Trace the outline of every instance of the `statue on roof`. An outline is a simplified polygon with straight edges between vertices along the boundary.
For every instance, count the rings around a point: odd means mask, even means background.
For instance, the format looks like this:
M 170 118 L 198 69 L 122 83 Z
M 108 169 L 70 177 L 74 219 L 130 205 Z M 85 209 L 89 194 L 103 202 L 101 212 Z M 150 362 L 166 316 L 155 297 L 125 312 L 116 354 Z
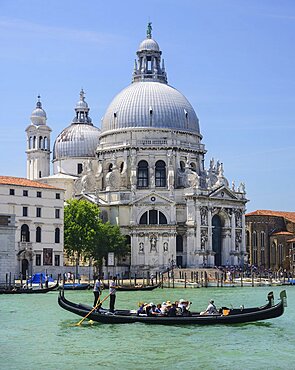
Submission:
M 148 39 L 152 38 L 152 22 L 148 22 L 147 29 L 147 38 L 150 38 Z

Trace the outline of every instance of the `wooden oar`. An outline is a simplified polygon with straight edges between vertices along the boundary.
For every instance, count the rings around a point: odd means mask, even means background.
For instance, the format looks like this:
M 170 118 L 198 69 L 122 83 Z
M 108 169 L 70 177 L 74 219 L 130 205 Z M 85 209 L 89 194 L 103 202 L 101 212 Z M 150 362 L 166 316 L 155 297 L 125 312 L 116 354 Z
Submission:
M 86 316 L 81 319 L 76 325 L 76 326 L 80 326 L 83 321 L 96 309 L 97 309 L 97 307 L 102 305 L 102 304 L 111 294 L 110 292 L 103 300 L 98 302 L 92 310 L 88 312 Z

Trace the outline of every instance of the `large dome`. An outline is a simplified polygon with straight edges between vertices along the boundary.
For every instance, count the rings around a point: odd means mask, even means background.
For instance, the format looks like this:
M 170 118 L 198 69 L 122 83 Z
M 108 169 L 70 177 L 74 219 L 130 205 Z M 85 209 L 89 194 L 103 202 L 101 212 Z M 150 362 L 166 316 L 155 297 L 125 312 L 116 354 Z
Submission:
M 196 114 L 193 108 L 187 99 L 176 89 L 162 82 L 142 81 L 144 82 L 135 82 L 120 92 L 113 100 L 107 109 L 102 124 L 102 132 L 127 128 L 142 128 L 140 127 L 164 128 L 189 131 L 199 133 L 199 122 Z
M 97 127 L 93 126 L 91 119 L 88 114 L 90 110 L 87 103 L 86 103 L 83 90 L 80 91 L 80 99 L 77 103 L 75 109 L 76 115 L 73 119 L 72 124 L 63 130 L 58 136 L 55 141 L 53 149 L 53 160 L 63 159 L 73 157 L 95 157 L 95 153 L 99 139 L 100 131 Z

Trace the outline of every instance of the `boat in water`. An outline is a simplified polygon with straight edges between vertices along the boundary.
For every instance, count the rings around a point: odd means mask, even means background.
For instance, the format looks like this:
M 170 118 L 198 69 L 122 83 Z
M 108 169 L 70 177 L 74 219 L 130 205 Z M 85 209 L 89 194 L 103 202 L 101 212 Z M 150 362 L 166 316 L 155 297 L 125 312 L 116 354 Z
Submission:
M 58 288 L 59 284 L 57 281 L 53 286 L 46 288 L 36 288 L 28 286 L 29 287 L 15 287 L 0 289 L 0 294 L 41 294 L 56 290 Z
M 161 285 L 157 284 L 155 285 L 120 285 L 116 287 L 116 290 L 121 291 L 151 291 L 159 287 Z M 109 285 L 108 284 L 104 284 L 104 289 L 108 289 L 109 287 Z
M 113 324 L 134 323 L 139 322 L 149 324 L 178 325 L 208 325 L 221 324 L 219 325 L 246 323 L 264 320 L 272 319 L 280 316 L 284 313 L 284 309 L 287 305 L 286 293 L 284 289 L 280 294 L 280 302 L 275 305 L 272 291 L 268 295 L 268 303 L 262 306 L 249 308 L 245 308 L 242 306 L 239 308 L 232 308 L 223 307 L 218 314 L 207 315 L 203 315 L 199 312 L 191 312 L 190 316 L 145 316 L 137 315 L 137 312 L 133 310 L 117 310 L 113 313 L 108 310 L 102 308 L 96 310 L 89 306 L 79 303 L 78 304 L 70 301 L 65 298 L 64 292 L 63 290 L 59 292 L 58 303 L 62 308 L 75 314 L 82 317 L 88 317 L 88 319 L 98 322 L 108 324 Z
M 90 284 L 88 283 L 65 283 L 59 287 L 59 289 L 70 290 L 85 290 L 90 289 Z

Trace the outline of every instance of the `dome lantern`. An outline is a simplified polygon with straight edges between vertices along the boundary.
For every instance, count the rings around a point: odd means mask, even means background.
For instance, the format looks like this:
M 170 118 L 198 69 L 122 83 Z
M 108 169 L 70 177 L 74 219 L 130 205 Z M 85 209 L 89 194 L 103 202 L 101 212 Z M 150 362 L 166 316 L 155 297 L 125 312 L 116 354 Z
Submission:
M 132 82 L 144 81 L 155 81 L 165 83 L 167 84 L 167 76 L 165 71 L 161 67 L 161 52 L 158 44 L 152 37 L 152 29 L 151 22 L 149 22 L 147 28 L 147 35 L 146 39 L 141 42 L 138 49 L 137 54 L 138 60 L 136 64 L 134 69 Z
M 42 105 L 42 104 L 40 100 L 40 95 L 38 95 L 38 100 L 36 104 L 36 108 L 33 111 L 30 118 L 33 125 L 37 126 L 46 125 L 46 119 L 47 121 L 46 112 L 43 110 Z

